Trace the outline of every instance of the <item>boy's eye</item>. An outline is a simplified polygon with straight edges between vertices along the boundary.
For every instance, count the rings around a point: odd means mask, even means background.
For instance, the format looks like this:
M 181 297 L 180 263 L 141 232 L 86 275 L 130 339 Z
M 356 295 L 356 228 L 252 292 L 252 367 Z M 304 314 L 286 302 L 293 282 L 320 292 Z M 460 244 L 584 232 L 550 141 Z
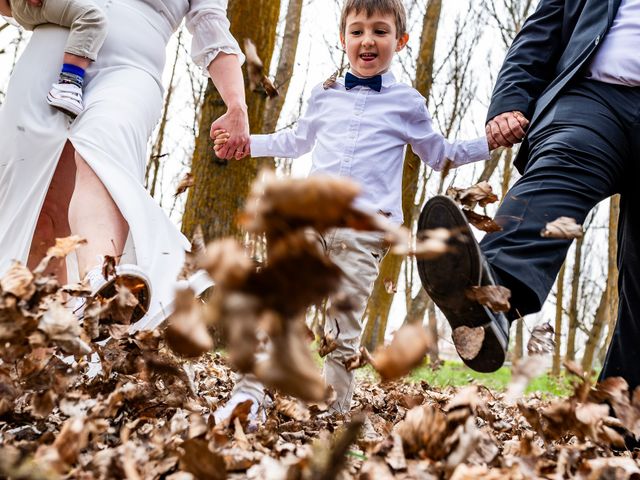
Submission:
M 361 33 L 361 31 L 359 30 L 355 30 L 350 33 L 353 35 L 360 35 Z
M 374 31 L 376 32 L 375 33 L 379 35 L 383 35 L 389 33 L 386 30 L 378 29 Z

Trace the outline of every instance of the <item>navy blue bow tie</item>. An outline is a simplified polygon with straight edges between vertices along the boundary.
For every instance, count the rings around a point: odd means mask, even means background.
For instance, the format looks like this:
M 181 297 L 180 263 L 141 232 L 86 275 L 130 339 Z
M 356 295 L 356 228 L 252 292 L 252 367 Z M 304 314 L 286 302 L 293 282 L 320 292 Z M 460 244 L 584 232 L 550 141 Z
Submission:
M 360 78 L 348 72 L 345 77 L 345 88 L 349 90 L 359 85 L 368 87 L 375 91 L 380 92 L 382 87 L 382 75 L 377 75 L 372 77 L 366 78 Z

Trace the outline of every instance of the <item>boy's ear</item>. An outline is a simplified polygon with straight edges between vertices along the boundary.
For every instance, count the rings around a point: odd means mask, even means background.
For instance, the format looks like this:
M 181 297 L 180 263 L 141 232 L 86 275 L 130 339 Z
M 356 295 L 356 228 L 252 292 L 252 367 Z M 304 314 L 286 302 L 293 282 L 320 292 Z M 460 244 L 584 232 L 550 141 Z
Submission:
M 396 52 L 400 52 L 406 45 L 407 44 L 409 39 L 409 35 L 408 33 L 404 33 L 397 41 Z
M 345 50 L 346 50 L 345 37 L 343 32 L 341 32 L 339 36 L 342 48 Z

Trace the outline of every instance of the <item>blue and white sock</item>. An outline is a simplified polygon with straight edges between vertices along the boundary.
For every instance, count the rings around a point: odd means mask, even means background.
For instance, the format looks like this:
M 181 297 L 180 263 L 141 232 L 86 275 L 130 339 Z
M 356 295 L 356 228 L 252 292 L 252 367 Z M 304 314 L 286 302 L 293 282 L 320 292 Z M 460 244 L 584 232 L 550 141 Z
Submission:
M 85 70 L 80 67 L 73 65 L 64 63 L 59 78 L 59 83 L 66 84 L 73 84 L 77 86 L 82 89 L 84 82 Z

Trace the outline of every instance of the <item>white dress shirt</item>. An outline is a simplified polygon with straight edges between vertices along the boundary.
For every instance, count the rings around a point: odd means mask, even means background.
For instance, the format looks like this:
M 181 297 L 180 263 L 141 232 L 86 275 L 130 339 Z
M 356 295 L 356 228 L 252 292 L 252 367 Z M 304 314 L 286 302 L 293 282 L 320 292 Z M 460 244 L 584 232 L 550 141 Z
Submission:
M 608 83 L 629 86 L 640 86 L 640 56 L 637 51 L 640 44 L 640 0 L 622 0 L 619 9 L 612 25 L 601 44 L 590 66 L 587 76 L 592 79 Z
M 274 156 L 288 158 L 296 158 L 312 150 L 312 174 L 324 174 L 350 177 L 361 185 L 362 191 L 355 204 L 359 207 L 371 212 L 381 212 L 397 223 L 402 223 L 402 178 L 405 146 L 410 144 L 414 152 L 428 165 L 436 170 L 441 170 L 449 159 L 456 166 L 489 158 L 488 145 L 485 136 L 469 141 L 448 141 L 435 130 L 423 96 L 413 88 L 396 80 L 393 74 L 389 72 L 382 76 L 382 88 L 380 92 L 361 86 L 346 91 L 343 78 L 339 78 L 333 86 L 326 90 L 320 84 L 313 89 L 305 112 L 293 128 L 267 135 L 251 135 L 251 153 L 253 157 Z

